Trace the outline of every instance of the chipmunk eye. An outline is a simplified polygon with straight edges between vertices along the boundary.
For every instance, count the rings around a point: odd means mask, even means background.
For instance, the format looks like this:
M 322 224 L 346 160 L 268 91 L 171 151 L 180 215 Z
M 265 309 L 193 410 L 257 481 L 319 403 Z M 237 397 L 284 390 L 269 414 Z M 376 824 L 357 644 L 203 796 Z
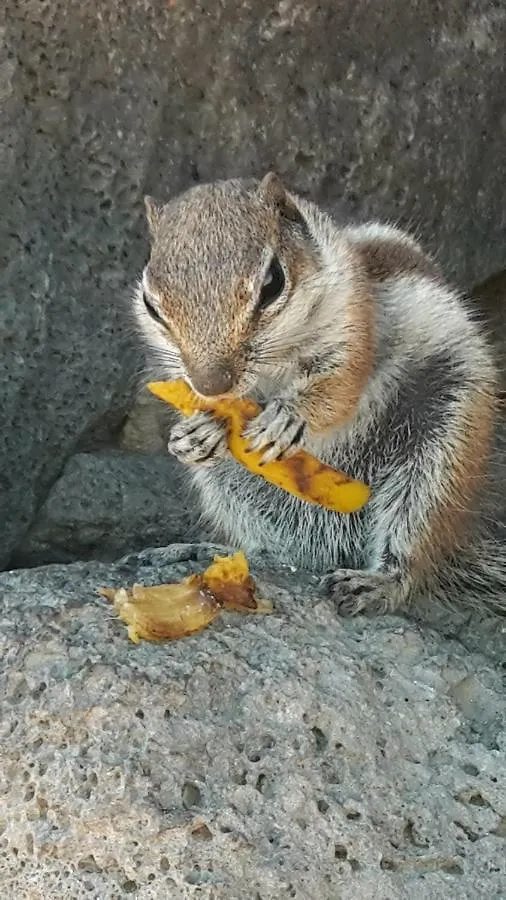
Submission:
M 263 283 L 260 292 L 259 300 L 257 306 L 257 310 L 263 310 L 279 297 L 283 292 L 285 285 L 285 277 L 283 269 L 278 258 L 274 256 L 267 272 Z
M 142 295 L 143 302 L 146 310 L 152 319 L 161 325 L 165 325 L 163 318 L 161 316 L 151 301 L 145 290 L 143 290 Z

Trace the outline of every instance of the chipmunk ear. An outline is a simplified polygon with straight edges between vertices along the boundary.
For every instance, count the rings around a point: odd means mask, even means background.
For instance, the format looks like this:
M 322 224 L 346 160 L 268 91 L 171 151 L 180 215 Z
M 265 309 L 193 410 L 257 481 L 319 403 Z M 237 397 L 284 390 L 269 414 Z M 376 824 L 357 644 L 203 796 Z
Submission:
M 277 173 L 271 171 L 265 175 L 258 186 L 257 193 L 267 200 L 269 200 L 277 205 L 280 205 L 286 201 L 287 193 L 283 183 Z
M 289 221 L 294 223 L 308 232 L 309 231 L 307 223 L 303 215 L 292 196 L 288 192 L 280 178 L 276 173 L 271 171 L 263 178 L 258 187 L 257 192 L 263 199 L 277 208 L 281 216 Z
M 145 211 L 151 237 L 154 237 L 158 229 L 162 212 L 162 207 L 158 205 L 150 195 L 144 197 Z

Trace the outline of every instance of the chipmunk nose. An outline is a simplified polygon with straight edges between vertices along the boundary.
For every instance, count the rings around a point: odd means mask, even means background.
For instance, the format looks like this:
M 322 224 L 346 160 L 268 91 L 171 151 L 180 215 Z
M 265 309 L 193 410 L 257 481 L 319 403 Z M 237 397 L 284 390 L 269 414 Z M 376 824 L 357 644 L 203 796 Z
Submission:
M 189 374 L 192 385 L 195 390 L 202 395 L 207 396 L 215 396 L 227 393 L 232 387 L 234 383 L 234 375 L 230 366 L 225 363 L 220 362 L 202 369 L 191 372 Z

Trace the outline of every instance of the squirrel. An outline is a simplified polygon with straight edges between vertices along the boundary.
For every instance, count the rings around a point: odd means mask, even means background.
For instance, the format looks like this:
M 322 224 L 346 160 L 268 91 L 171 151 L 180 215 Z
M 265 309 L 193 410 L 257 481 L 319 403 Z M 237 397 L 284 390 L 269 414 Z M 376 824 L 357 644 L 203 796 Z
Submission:
M 340 614 L 395 612 L 425 599 L 460 599 L 506 612 L 506 525 L 498 521 L 493 486 L 500 483 L 501 450 L 497 435 L 497 376 L 492 353 L 482 327 L 459 292 L 446 283 L 438 265 L 413 238 L 396 227 L 375 223 L 342 226 L 311 202 L 289 191 L 274 172 L 261 179 L 233 179 L 195 186 L 163 205 L 145 197 L 151 252 L 135 293 L 135 313 L 149 348 L 159 357 L 166 380 L 182 378 L 203 397 L 227 394 L 254 397 L 263 408 L 244 433 L 267 462 L 301 449 L 371 485 L 371 499 L 360 512 L 346 516 L 303 502 L 244 470 L 228 453 L 224 423 L 203 412 L 178 421 L 170 433 L 168 451 L 190 466 L 207 518 L 228 543 L 320 576 L 321 589 L 334 599 Z

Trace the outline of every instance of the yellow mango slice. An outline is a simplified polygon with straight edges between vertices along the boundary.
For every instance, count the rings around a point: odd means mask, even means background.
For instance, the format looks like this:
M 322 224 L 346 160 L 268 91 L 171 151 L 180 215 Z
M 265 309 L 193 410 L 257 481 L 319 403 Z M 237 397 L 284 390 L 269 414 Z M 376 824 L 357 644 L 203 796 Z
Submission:
M 147 386 L 151 393 L 176 408 L 187 417 L 199 411 L 207 411 L 228 422 L 228 446 L 232 456 L 248 470 L 300 499 L 340 513 L 353 513 L 363 507 L 369 498 L 370 491 L 368 486 L 325 464 L 301 449 L 286 459 L 263 463 L 261 453 L 251 449 L 248 441 L 242 435 L 245 425 L 262 410 L 253 400 L 226 396 L 209 399 L 200 397 L 182 380 L 171 382 L 152 382 Z
M 121 588 L 117 589 L 101 588 L 99 593 L 112 602 L 115 610 L 128 627 L 128 635 L 133 642 L 138 643 L 142 639 L 150 640 L 177 639 L 202 631 L 226 608 L 242 612 L 271 613 L 273 608 L 270 602 L 255 597 L 255 583 L 249 572 L 248 564 L 243 552 L 239 552 L 230 557 L 217 557 L 204 573 L 190 576 L 178 583 L 157 585 L 150 587 L 134 584 L 131 589 Z
M 112 601 L 115 610 L 128 627 L 128 635 L 133 642 L 138 643 L 142 639 L 150 640 L 175 639 L 188 636 L 205 628 L 219 615 L 221 608 L 213 595 L 202 590 L 198 586 L 186 580 L 180 583 L 161 585 L 150 587 L 134 584 L 131 589 L 122 588 L 116 589 L 101 588 L 98 593 Z

